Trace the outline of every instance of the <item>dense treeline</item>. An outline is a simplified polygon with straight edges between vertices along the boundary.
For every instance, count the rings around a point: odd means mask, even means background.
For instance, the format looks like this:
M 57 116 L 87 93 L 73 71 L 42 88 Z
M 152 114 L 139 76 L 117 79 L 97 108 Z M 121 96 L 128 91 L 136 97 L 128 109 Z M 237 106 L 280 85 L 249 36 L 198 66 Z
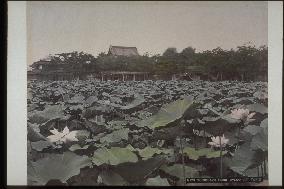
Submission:
M 247 45 L 237 47 L 237 49 L 225 50 L 219 47 L 214 49 L 201 52 L 196 52 L 195 48 L 189 47 L 185 48 L 179 53 L 176 48 L 168 48 L 162 55 L 158 54 L 150 57 L 147 53 L 141 56 L 134 56 L 130 57 L 118 56 L 116 57 L 107 55 L 106 53 L 100 53 L 96 58 L 92 55 L 81 52 L 64 53 L 60 54 L 55 57 L 52 57 L 54 61 L 69 62 L 67 63 L 78 65 L 83 69 L 88 70 L 92 70 L 96 72 L 105 71 L 140 71 L 151 72 L 152 74 L 163 75 L 180 74 L 185 73 L 190 66 L 200 66 L 203 72 L 217 80 L 244 80 L 248 81 L 255 80 L 267 80 L 268 49 L 267 46 L 258 47 Z

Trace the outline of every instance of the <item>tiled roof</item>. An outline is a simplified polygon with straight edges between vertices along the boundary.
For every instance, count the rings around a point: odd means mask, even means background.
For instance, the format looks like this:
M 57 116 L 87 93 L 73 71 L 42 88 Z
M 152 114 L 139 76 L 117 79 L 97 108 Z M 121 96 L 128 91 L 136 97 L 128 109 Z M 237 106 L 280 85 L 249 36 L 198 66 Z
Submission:
M 110 46 L 109 50 L 109 54 L 119 56 L 135 56 L 139 55 L 136 47 L 131 47 L 115 46 Z

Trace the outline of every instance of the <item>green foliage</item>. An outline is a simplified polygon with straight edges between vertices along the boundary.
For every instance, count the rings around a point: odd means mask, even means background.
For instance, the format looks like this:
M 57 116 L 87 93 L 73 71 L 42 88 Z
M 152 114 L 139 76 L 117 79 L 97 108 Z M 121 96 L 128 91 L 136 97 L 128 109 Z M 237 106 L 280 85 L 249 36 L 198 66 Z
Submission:
M 54 105 L 52 106 L 46 106 L 46 107 L 43 111 L 39 111 L 32 114 L 29 114 L 28 119 L 31 123 L 36 123 L 40 124 L 50 120 L 52 119 L 61 118 L 64 116 L 64 113 L 61 105 Z
M 166 178 L 162 178 L 159 176 L 158 176 L 154 178 L 149 178 L 146 182 L 146 186 L 170 186 L 170 185 L 167 180 Z
M 109 149 L 104 147 L 105 148 L 101 148 L 95 151 L 93 156 L 92 159 L 93 163 L 99 166 L 100 165 L 104 164 L 117 165 L 121 163 L 128 162 L 137 162 L 138 160 L 137 155 L 132 152 L 129 149 L 125 148 L 113 147 Z
M 183 165 L 181 164 L 175 164 L 171 166 L 169 166 L 163 165 L 160 169 L 168 174 L 169 174 L 176 177 L 180 179 L 183 178 Z M 187 178 L 194 177 L 198 177 L 199 175 L 198 170 L 192 167 L 188 166 L 184 166 L 185 170 L 185 177 Z
M 164 127 L 172 123 L 181 119 L 186 111 L 188 110 L 193 103 L 193 99 L 190 97 L 185 97 L 184 99 L 173 102 L 162 107 L 159 112 L 155 115 L 146 120 L 143 120 L 141 124 L 143 125 L 143 124 L 151 129 L 159 128 Z
M 109 134 L 108 134 L 105 136 L 101 138 L 100 137 L 100 142 L 102 143 L 106 142 L 110 143 L 114 143 L 119 142 L 124 139 L 124 140 L 128 140 L 128 136 L 129 130 L 128 128 L 124 128 L 122 129 L 116 130 Z
M 246 175 L 246 171 L 249 169 L 259 166 L 263 160 L 263 152 L 259 151 L 255 151 L 250 148 L 250 144 L 248 143 L 244 143 L 246 144 L 241 145 L 239 149 L 235 152 L 232 159 L 226 159 L 226 162 L 230 169 L 242 175 Z
M 99 176 L 99 178 L 101 178 L 103 184 L 107 185 L 116 186 L 120 186 L 129 185 L 120 175 L 111 170 L 107 170 L 109 171 L 102 171 Z
M 39 160 L 35 162 L 32 162 L 28 161 L 28 182 L 29 184 L 38 185 L 45 185 L 49 180 L 54 179 L 58 179 L 63 182 L 65 182 L 70 178 L 75 175 L 79 174 L 81 168 L 92 165 L 90 159 L 86 156 L 80 156 L 75 154 L 71 152 L 65 152 L 62 154 L 47 154 L 46 153 L 45 158 Z
M 195 149 L 190 147 L 186 147 L 183 149 L 184 153 L 186 153 L 189 158 L 190 159 L 194 160 L 198 160 L 201 157 L 211 158 L 215 158 L 220 157 L 220 151 L 216 151 L 210 148 L 204 148 L 195 150 Z M 227 151 L 223 151 L 223 154 L 227 153 L 225 152 Z
M 251 45 L 244 45 L 242 46 L 238 46 L 237 49 L 225 50 L 219 47 L 216 48 L 210 51 L 208 50 L 201 52 L 195 52 L 195 49 L 191 47 L 186 47 L 178 54 L 177 49 L 172 47 L 165 50 L 165 52 L 161 55 L 155 55 L 150 57 L 148 53 L 146 53 L 142 56 L 132 56 L 128 57 L 124 56 L 114 56 L 104 53 L 100 53 L 96 58 L 90 54 L 82 52 L 62 53 L 51 56 L 51 61 L 59 63 L 67 63 L 71 65 L 71 69 L 81 71 L 92 71 L 98 73 L 102 71 L 128 71 L 149 72 L 160 76 L 160 78 L 168 78 L 173 74 L 190 73 L 189 66 L 201 66 L 204 75 L 207 75 L 207 79 L 224 80 L 244 80 L 248 81 L 255 80 L 267 80 L 268 60 L 268 50 L 267 46 L 261 46 L 257 48 Z
M 141 150 L 139 149 L 138 148 L 139 154 L 142 158 L 144 160 L 151 158 L 156 154 L 162 154 L 160 153 L 173 155 L 174 153 L 173 149 L 165 149 L 153 148 L 148 146 L 145 148 Z
M 29 103 L 38 107 L 28 111 L 28 176 L 28 184 L 35 185 L 50 183 L 54 179 L 69 185 L 182 185 L 185 177 L 228 177 L 235 173 L 245 176 L 257 176 L 261 165 L 266 169 L 262 171 L 267 179 L 268 137 L 268 122 L 267 105 L 260 100 L 258 95 L 253 95 L 258 91 L 263 91 L 263 96 L 267 96 L 267 82 L 257 82 L 251 83 L 232 81 L 213 82 L 195 81 L 190 82 L 180 81 L 140 81 L 120 82 L 114 81 L 104 82 L 88 80 L 84 81 L 52 81 L 47 82 L 37 81 L 28 82 L 28 86 L 32 91 L 32 98 Z M 247 108 L 252 112 L 256 113 L 249 125 L 242 125 L 240 120 L 231 118 L 230 112 L 237 108 Z M 68 93 L 71 98 L 70 102 L 59 98 L 54 102 L 47 99 L 57 93 Z M 216 136 L 223 135 L 229 140 L 220 153 Z M 58 135 L 61 143 L 50 143 L 47 139 L 51 134 Z M 84 109 L 80 112 L 68 111 L 80 105 Z M 68 143 L 62 143 L 62 138 L 67 139 L 73 139 Z M 249 99 L 251 103 L 243 104 L 242 102 Z M 211 135 L 211 143 L 214 147 L 208 148 Z M 56 131 L 65 134 L 60 136 Z

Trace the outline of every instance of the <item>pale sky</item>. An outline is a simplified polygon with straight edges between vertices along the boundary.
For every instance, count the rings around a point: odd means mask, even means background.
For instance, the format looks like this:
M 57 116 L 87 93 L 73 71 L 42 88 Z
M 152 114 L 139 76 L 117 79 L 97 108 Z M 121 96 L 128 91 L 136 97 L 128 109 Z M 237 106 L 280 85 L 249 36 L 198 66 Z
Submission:
M 261 45 L 267 45 L 268 37 L 268 10 L 267 2 L 197 2 L 129 2 L 77 2 L 75 1 L 65 2 L 32 1 L 28 3 L 27 13 L 28 31 L 28 64 L 32 64 L 33 62 L 45 57 L 49 54 L 77 51 L 83 51 L 97 56 L 101 52 L 107 52 L 110 45 L 127 46 L 136 46 L 140 55 L 149 51 L 150 55 L 157 54 L 161 54 L 169 47 L 176 47 L 179 52 L 186 47 L 191 46 L 195 48 L 198 52 L 219 47 L 226 49 L 234 48 L 245 43 L 250 42 L 258 47 Z

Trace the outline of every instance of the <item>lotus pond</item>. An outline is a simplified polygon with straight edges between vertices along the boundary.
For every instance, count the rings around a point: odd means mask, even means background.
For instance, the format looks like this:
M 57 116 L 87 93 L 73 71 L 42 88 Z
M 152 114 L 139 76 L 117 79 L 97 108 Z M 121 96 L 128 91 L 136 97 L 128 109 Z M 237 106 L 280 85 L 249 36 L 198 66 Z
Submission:
M 220 82 L 198 81 L 107 81 L 103 82 L 91 80 L 85 81 L 29 81 L 27 99 L 28 107 L 28 185 L 49 185 L 53 184 L 74 185 L 167 185 L 195 185 L 186 183 L 185 178 L 205 178 L 252 177 L 261 176 L 268 179 L 268 168 L 267 164 L 268 152 L 268 139 L 267 82 L 256 82 L 224 81 Z

